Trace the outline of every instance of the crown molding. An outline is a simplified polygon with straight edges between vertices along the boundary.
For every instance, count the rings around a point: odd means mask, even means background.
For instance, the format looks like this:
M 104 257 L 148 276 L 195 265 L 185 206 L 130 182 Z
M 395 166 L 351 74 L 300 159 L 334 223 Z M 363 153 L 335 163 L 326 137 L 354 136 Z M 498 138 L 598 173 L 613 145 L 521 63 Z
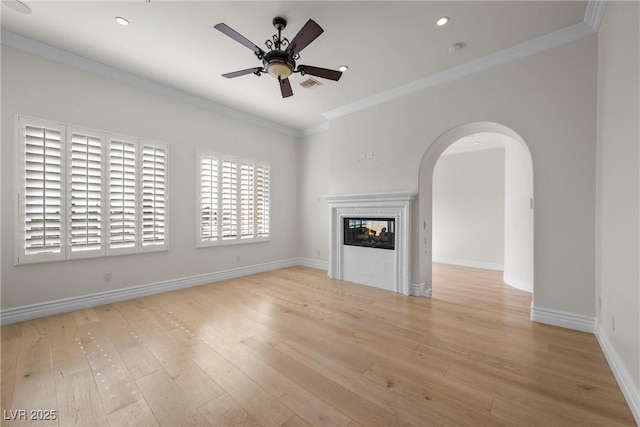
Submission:
M 329 122 L 325 122 L 318 125 L 310 127 L 303 129 L 298 133 L 298 137 L 302 138 L 322 133 L 327 132 L 330 130 Z
M 359 111 L 449 82 L 543 51 L 581 38 L 594 33 L 594 28 L 582 22 L 520 44 L 434 74 L 413 82 L 400 86 L 323 113 L 324 117 L 330 120 Z
M 603 18 L 606 6 L 606 0 L 589 0 L 587 6 L 584 19 L 584 23 L 588 25 L 596 32 L 598 32 Z
M 136 87 L 188 104 L 224 115 L 247 123 L 294 137 L 300 137 L 300 131 L 273 122 L 223 105 L 128 72 L 123 71 L 101 63 L 37 41 L 3 30 L 0 35 L 1 44 L 59 62 L 90 73 L 115 80 Z

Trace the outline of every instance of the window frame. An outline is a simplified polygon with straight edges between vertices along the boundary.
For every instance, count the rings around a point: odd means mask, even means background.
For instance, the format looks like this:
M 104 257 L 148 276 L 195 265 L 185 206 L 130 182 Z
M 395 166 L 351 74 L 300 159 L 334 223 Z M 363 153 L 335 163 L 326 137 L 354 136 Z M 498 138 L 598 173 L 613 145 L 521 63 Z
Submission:
M 270 175 L 270 165 L 265 162 L 216 152 L 204 149 L 198 149 L 196 155 L 196 208 L 195 212 L 196 234 L 195 239 L 197 248 L 233 245 L 271 241 L 270 224 L 268 227 L 269 233 L 265 235 L 258 234 L 257 219 L 257 205 L 258 201 L 256 180 L 257 176 L 256 169 L 260 167 L 268 170 Z M 202 161 L 204 156 L 216 159 L 217 165 L 216 198 L 217 202 L 217 236 L 209 240 L 202 240 L 202 194 L 203 186 L 202 173 Z M 235 206 L 236 218 L 236 235 L 230 238 L 223 236 L 222 199 L 222 175 L 223 165 L 225 161 L 235 162 L 236 200 Z M 241 169 L 242 165 L 251 165 L 253 172 L 252 210 L 253 236 L 242 235 L 242 210 L 243 202 L 242 198 Z M 270 210 L 271 206 L 270 199 L 270 179 L 267 193 L 268 197 L 268 211 L 267 216 L 270 220 Z
M 170 199 L 169 195 L 170 167 L 169 163 L 170 151 L 169 144 L 151 140 L 116 134 L 100 130 L 21 115 L 14 115 L 14 184 L 17 206 L 14 210 L 14 266 L 38 263 L 106 257 L 120 255 L 168 251 L 170 242 Z M 60 211 L 60 251 L 55 253 L 47 253 L 27 254 L 25 237 L 26 229 L 26 193 L 26 156 L 25 131 L 27 126 L 44 127 L 61 132 Z M 73 251 L 71 243 L 72 217 L 72 147 L 71 139 L 74 134 L 88 134 L 101 140 L 101 172 L 100 183 L 101 217 L 100 221 L 101 235 L 99 249 Z M 136 155 L 135 164 L 135 206 L 136 212 L 135 227 L 136 235 L 134 248 L 110 248 L 110 197 L 110 156 L 109 143 L 114 138 L 133 142 Z M 164 150 L 164 241 L 159 244 L 143 245 L 143 202 L 141 189 L 143 185 L 143 149 L 148 146 Z

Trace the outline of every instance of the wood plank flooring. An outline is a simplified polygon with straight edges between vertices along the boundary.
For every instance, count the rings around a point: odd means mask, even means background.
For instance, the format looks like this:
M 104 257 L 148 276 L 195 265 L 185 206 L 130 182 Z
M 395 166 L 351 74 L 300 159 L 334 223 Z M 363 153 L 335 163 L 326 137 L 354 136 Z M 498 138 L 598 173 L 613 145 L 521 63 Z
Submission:
M 29 321 L 2 327 L 2 425 L 121 426 L 239 425 L 244 426 L 423 426 L 440 425 L 496 426 L 507 425 L 586 426 L 636 425 L 593 335 L 529 322 L 531 295 L 504 285 L 499 272 L 434 264 L 433 298 L 406 297 L 374 288 L 328 279 L 324 271 L 295 267 Z M 56 420 L 30 421 L 30 410 L 56 410 Z M 26 410 L 26 420 L 10 420 L 17 410 Z

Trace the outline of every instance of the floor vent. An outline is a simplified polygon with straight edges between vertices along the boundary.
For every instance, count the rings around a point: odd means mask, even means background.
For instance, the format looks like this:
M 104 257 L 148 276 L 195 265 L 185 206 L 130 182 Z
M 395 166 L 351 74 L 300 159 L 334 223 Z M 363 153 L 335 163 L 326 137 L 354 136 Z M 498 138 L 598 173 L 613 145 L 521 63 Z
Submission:
M 312 89 L 323 85 L 320 82 L 312 78 L 308 78 L 308 79 L 300 83 L 301 86 L 306 89 Z

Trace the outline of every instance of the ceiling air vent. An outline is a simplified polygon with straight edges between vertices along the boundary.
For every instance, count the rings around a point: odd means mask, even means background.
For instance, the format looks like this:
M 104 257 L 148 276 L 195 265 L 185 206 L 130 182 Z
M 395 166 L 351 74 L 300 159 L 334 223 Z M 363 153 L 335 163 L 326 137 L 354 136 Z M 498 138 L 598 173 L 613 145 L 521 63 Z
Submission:
M 323 85 L 320 82 L 312 78 L 308 78 L 308 79 L 300 83 L 301 86 L 306 89 L 312 89 Z

